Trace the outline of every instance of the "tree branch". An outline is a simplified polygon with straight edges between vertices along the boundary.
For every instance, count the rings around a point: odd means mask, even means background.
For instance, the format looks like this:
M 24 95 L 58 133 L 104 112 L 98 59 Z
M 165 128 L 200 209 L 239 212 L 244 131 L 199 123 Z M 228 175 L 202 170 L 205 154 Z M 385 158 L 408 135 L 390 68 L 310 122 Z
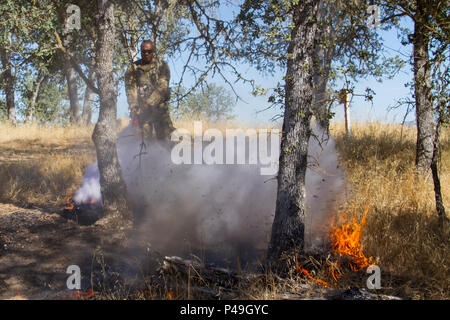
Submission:
M 99 95 L 100 95 L 100 92 L 98 88 L 85 76 L 79 65 L 72 56 L 68 53 L 66 48 L 62 45 L 61 39 L 56 31 L 52 32 L 54 33 L 57 43 L 58 47 L 68 59 L 71 64 L 89 88 L 95 93 Z

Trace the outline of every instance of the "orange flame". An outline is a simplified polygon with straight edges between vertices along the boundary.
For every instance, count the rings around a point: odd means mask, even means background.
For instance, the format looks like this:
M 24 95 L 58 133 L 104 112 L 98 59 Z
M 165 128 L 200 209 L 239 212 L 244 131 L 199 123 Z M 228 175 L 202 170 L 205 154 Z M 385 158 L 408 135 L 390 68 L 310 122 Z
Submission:
M 325 287 L 329 288 L 333 287 L 331 285 L 324 281 L 319 279 L 313 278 L 307 270 L 303 268 L 297 263 L 296 266 L 298 272 L 303 274 L 318 284 Z
M 338 279 L 342 276 L 340 275 L 335 273 L 335 270 L 339 270 L 339 268 L 338 263 L 331 263 L 331 274 L 335 282 L 337 283 Z
M 92 288 L 90 288 L 88 292 L 84 292 L 79 290 L 74 291 L 70 293 L 69 292 L 69 297 L 73 299 L 77 299 L 86 300 L 94 296 L 95 294 Z
M 168 291 L 168 299 L 171 300 L 173 299 L 173 296 L 174 292 L 172 291 Z
M 69 210 L 73 210 L 74 208 L 74 203 L 72 201 L 73 197 L 71 196 L 70 196 L 65 199 L 67 200 L 65 200 L 67 204 L 65 208 L 63 209 Z
M 367 258 L 362 251 L 361 246 L 361 239 L 362 229 L 365 224 L 367 214 L 370 208 L 366 208 L 362 219 L 359 224 L 353 216 L 352 222 L 344 224 L 338 227 L 333 227 L 330 237 L 332 247 L 337 254 L 342 255 L 346 255 L 351 257 L 353 261 L 349 264 L 352 271 L 357 271 L 363 268 L 365 268 L 373 264 L 372 257 Z M 333 275 L 335 279 L 334 271 L 332 271 Z

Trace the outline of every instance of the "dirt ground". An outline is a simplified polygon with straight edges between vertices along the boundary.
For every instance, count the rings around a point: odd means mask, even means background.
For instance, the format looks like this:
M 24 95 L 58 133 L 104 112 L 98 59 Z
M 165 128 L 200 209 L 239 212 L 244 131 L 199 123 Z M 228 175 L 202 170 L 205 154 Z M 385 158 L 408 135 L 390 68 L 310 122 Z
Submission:
M 24 209 L 8 204 L 0 204 L 0 299 L 30 299 L 34 300 L 49 299 L 74 299 L 73 290 L 68 289 L 66 283 L 70 275 L 65 272 L 70 265 L 79 265 L 81 272 L 81 292 L 87 293 L 91 287 L 97 288 L 102 282 L 107 281 L 121 280 L 123 284 L 131 280 L 137 280 L 137 276 L 142 275 L 142 262 L 149 261 L 142 255 L 149 255 L 145 247 L 135 243 L 133 249 L 126 244 L 119 246 L 115 243 L 110 241 L 110 236 L 103 233 L 94 225 L 90 226 L 82 226 L 61 216 L 61 212 L 57 213 L 45 212 L 39 209 Z M 158 262 L 154 258 L 151 272 L 156 269 Z M 145 272 L 150 272 L 147 264 Z M 118 273 L 114 277 L 113 272 Z
M 30 299 L 38 299 L 69 298 L 66 283 L 67 276 L 66 270 L 69 265 L 86 263 L 82 262 L 89 258 L 96 242 L 98 241 L 92 227 L 81 227 L 55 213 L 44 212 L 38 209 L 24 209 L 11 205 L 1 204 L 0 209 L 0 298 L 5 299 L 17 298 Z

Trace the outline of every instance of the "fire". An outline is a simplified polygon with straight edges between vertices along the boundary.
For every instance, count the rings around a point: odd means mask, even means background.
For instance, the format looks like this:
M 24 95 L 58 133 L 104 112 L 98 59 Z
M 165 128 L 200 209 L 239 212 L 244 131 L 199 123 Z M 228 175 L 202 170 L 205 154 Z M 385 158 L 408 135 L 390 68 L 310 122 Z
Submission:
M 352 262 L 350 264 L 351 271 L 357 271 L 373 264 L 372 257 L 368 258 L 365 256 L 361 248 L 361 239 L 362 229 L 364 226 L 366 221 L 366 217 L 369 210 L 370 209 L 366 208 L 362 219 L 359 224 L 353 216 L 351 223 L 342 224 L 340 227 L 333 227 L 330 237 L 332 247 L 335 253 L 339 254 L 341 256 L 346 255 L 352 258 Z M 334 279 L 335 275 L 333 275 Z
M 347 256 L 351 258 L 349 265 L 350 268 L 354 273 L 373 264 L 373 257 L 367 258 L 364 254 L 361 248 L 361 240 L 362 230 L 365 224 L 369 208 L 365 208 L 364 214 L 362 220 L 358 223 L 354 216 L 351 222 L 345 223 L 339 226 L 332 225 L 332 230 L 330 234 L 331 245 L 335 256 Z M 329 266 L 329 273 L 336 285 L 341 277 L 342 275 L 341 267 L 338 262 L 327 261 L 327 265 Z M 320 285 L 328 288 L 333 287 L 329 283 L 311 276 L 308 270 L 301 267 L 298 262 L 296 266 L 297 271 Z
M 310 279 L 317 283 L 318 284 L 325 287 L 329 288 L 333 287 L 331 285 L 324 281 L 319 279 L 313 278 L 307 270 L 303 268 L 297 263 L 296 267 L 298 272 L 306 276 Z
M 74 197 L 70 196 L 66 198 L 66 202 L 67 204 L 65 208 L 63 209 L 69 210 L 73 210 L 74 208 L 73 198 Z
M 64 209 L 69 210 L 73 210 L 75 207 L 75 201 L 73 200 L 73 196 L 70 196 L 65 199 L 66 203 L 66 207 L 65 205 Z M 90 199 L 90 200 L 84 203 L 84 204 L 93 205 L 97 203 L 97 201 L 93 199 Z
M 173 296 L 174 292 L 172 291 L 168 291 L 168 299 L 171 300 L 173 299 Z
M 336 274 L 335 270 L 338 270 L 339 272 L 339 267 L 338 263 L 333 263 L 332 261 L 331 266 L 331 274 L 335 282 L 337 283 L 338 279 L 342 276 L 340 274 Z
M 84 292 L 79 290 L 74 291 L 69 294 L 69 298 L 74 299 L 78 299 L 85 300 L 89 299 L 95 295 L 95 294 L 92 288 L 90 288 L 88 292 Z

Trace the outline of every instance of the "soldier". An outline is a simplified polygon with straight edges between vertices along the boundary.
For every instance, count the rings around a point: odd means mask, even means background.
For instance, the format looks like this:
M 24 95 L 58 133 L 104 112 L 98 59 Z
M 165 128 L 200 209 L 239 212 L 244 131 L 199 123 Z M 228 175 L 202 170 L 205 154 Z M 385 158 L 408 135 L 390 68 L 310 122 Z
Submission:
M 170 134 L 175 130 L 169 114 L 168 103 L 170 96 L 170 90 L 169 86 L 170 76 L 170 69 L 166 62 L 155 59 L 155 46 L 153 42 L 149 40 L 144 40 L 141 45 L 141 59 L 133 63 L 127 70 L 125 74 L 125 78 L 126 92 L 132 120 L 134 126 L 139 126 L 142 136 L 146 139 L 153 139 L 153 129 L 155 129 L 157 139 L 166 141 L 170 139 Z

